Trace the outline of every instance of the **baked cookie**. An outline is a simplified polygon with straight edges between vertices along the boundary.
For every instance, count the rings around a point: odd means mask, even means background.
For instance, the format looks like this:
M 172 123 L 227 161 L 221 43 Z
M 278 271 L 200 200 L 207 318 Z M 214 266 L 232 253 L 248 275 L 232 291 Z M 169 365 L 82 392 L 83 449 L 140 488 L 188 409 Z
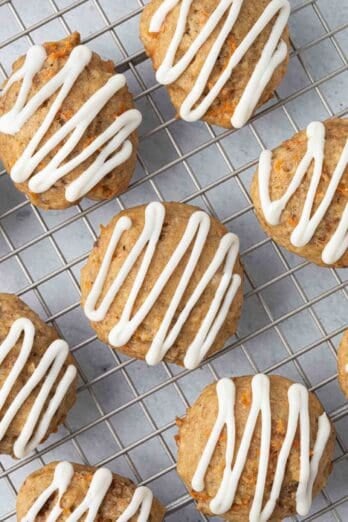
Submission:
M 333 428 L 317 398 L 302 385 L 293 383 L 284 377 L 259 374 L 232 379 L 224 378 L 206 388 L 182 420 L 178 421 L 179 433 L 177 437 L 178 451 L 177 471 L 189 489 L 200 511 L 208 515 L 218 515 L 231 522 L 260 521 L 279 521 L 294 514 L 307 515 L 313 498 L 324 486 L 331 471 L 335 437 Z
M 161 84 L 166 85 L 173 104 L 181 118 L 187 121 L 195 121 L 199 119 L 225 127 L 242 127 L 248 120 L 256 108 L 270 99 L 287 70 L 289 41 L 287 24 L 290 12 L 289 0 L 151 0 L 142 13 L 140 33 L 147 54 L 151 59 L 156 72 L 156 79 Z
M 338 372 L 338 377 L 339 383 L 343 392 L 348 400 L 348 331 L 347 329 L 342 339 L 339 347 L 337 356 Z
M 239 259 L 239 239 L 215 219 L 195 207 L 178 203 L 152 203 L 126 210 L 117 215 L 106 227 L 102 227 L 101 233 L 81 274 L 82 303 L 85 312 L 97 334 L 99 339 L 129 356 L 144 359 L 150 366 L 163 360 L 194 368 L 208 355 L 221 349 L 228 338 L 235 333 L 242 306 L 242 269 Z
M 154 497 L 150 489 L 146 487 L 136 487 L 130 480 L 115 474 L 105 468 L 96 469 L 92 467 L 66 462 L 53 462 L 28 476 L 18 493 L 17 502 L 17 519 L 26 522 L 43 522 L 47 520 L 54 520 L 76 522 L 86 515 L 86 520 L 98 520 L 98 522 L 162 522 L 164 514 L 164 509 Z
M 77 32 L 64 39 L 31 47 L 25 57 L 21 57 L 14 63 L 12 75 L 5 84 L 0 101 L 0 157 L 17 188 L 26 194 L 33 204 L 45 209 L 63 209 L 77 202 L 84 196 L 98 200 L 110 199 L 126 189 L 135 169 L 137 141 L 136 129 L 141 121 L 141 113 L 133 107 L 132 95 L 128 92 L 125 76 L 115 73 L 113 62 L 103 60 L 84 45 L 80 45 L 80 37 Z
M 16 459 L 26 456 L 53 433 L 65 419 L 76 398 L 76 369 L 67 343 L 59 338 L 55 329 L 47 325 L 24 303 L 16 296 L 9 294 L 0 294 L 0 453 L 13 455 Z
M 348 267 L 348 119 L 333 119 L 325 122 L 312 122 L 305 131 L 301 131 L 273 151 L 263 151 L 260 158 L 259 168 L 252 182 L 251 193 L 256 213 L 262 227 L 268 235 L 285 248 L 319 265 L 327 265 L 337 267 Z

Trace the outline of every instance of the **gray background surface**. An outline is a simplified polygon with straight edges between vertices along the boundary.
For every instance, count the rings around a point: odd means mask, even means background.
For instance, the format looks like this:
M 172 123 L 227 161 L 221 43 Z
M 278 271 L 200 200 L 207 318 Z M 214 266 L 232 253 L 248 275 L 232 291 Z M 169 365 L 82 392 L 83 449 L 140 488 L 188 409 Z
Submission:
M 15 493 L 26 474 L 55 459 L 66 459 L 98 465 L 105 465 L 139 483 L 147 484 L 168 508 L 167 522 L 207 520 L 197 512 L 175 470 L 175 417 L 182 415 L 204 386 L 218 377 L 258 372 L 274 372 L 304 383 L 318 395 L 336 426 L 338 437 L 334 469 L 326 489 L 314 502 L 311 515 L 304 520 L 348 521 L 348 407 L 337 385 L 335 351 L 342 332 L 348 325 L 347 270 L 321 269 L 280 249 L 265 237 L 256 220 L 248 193 L 251 177 L 262 147 L 273 147 L 313 120 L 347 114 L 348 70 L 348 0 L 293 0 L 290 24 L 293 49 L 288 73 L 274 98 L 241 131 L 226 131 L 203 123 L 189 124 L 174 119 L 174 112 L 164 88 L 157 85 L 151 65 L 144 55 L 137 31 L 143 0 L 5 0 L 0 2 L 0 79 L 9 73 L 12 61 L 32 44 L 64 37 L 69 31 L 79 30 L 92 49 L 115 61 L 126 75 L 138 107 L 144 115 L 136 174 L 129 190 L 119 198 L 106 204 L 86 201 L 64 212 L 44 212 L 33 208 L 13 186 L 8 176 L 0 172 L 0 291 L 15 292 L 47 320 L 55 325 L 70 344 L 80 370 L 78 400 L 66 423 L 39 451 L 20 462 L 0 457 L 0 520 L 15 520 Z M 146 202 L 155 199 L 180 200 L 201 206 L 220 218 L 230 230 L 239 234 L 246 275 L 244 311 L 236 337 L 230 340 L 225 351 L 192 373 L 164 364 L 152 368 L 114 353 L 97 341 L 79 305 L 79 272 L 98 233 L 100 223 L 105 223 L 122 208 Z

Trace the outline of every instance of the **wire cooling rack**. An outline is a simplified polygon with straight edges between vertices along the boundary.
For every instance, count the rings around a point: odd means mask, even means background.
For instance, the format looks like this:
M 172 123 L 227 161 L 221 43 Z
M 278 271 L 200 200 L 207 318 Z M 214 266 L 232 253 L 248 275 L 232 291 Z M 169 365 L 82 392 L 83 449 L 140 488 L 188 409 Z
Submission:
M 320 269 L 282 250 L 265 237 L 255 218 L 248 189 L 262 147 L 273 147 L 313 120 L 347 114 L 348 72 L 348 0 L 293 0 L 290 23 L 292 47 L 289 71 L 275 97 L 240 131 L 227 131 L 201 123 L 193 124 L 177 121 L 165 90 L 156 83 L 151 65 L 144 53 L 138 34 L 139 19 L 143 6 L 143 0 L 0 0 L 0 76 L 8 76 L 12 61 L 34 43 L 61 38 L 73 30 L 79 30 L 84 41 L 103 56 L 114 60 L 126 75 L 138 107 L 144 115 L 136 175 L 128 191 L 111 202 L 92 203 L 86 200 L 71 209 L 60 212 L 43 212 L 33 207 L 14 187 L 4 171 L 0 176 L 0 291 L 16 293 L 58 329 L 70 344 L 79 368 L 78 400 L 64 427 L 36 452 L 20 462 L 4 456 L 0 460 L 0 520 L 15 520 L 15 499 L 17 490 L 26 475 L 53 459 L 68 459 L 99 466 L 104 465 L 143 484 L 147 484 L 167 507 L 166 521 L 190 522 L 208 519 L 198 513 L 175 471 L 176 450 L 174 442 L 175 421 L 208 383 L 220 377 L 258 372 L 274 372 L 304 383 L 318 395 L 336 427 L 337 443 L 333 471 L 326 490 L 315 499 L 311 513 L 303 520 L 348 521 L 348 406 L 337 386 L 335 349 L 342 333 L 348 325 L 347 270 Z M 183 201 L 206 208 L 240 236 L 246 276 L 244 311 L 237 335 L 224 350 L 192 373 L 164 363 L 152 369 L 113 352 L 97 341 L 79 306 L 79 272 L 98 233 L 100 223 L 106 223 L 120 209 L 155 199 Z

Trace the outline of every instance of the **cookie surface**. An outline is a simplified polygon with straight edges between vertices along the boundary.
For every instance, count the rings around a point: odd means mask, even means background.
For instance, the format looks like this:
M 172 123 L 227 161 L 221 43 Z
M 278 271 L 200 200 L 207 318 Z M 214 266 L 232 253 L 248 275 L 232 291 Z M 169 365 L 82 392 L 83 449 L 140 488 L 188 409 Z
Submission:
M 103 60 L 84 45 L 80 45 L 79 33 L 73 33 L 65 39 L 34 46 L 14 63 L 12 75 L 6 83 L 0 101 L 0 157 L 17 188 L 26 194 L 33 204 L 45 209 L 62 209 L 70 206 L 85 196 L 98 200 L 110 199 L 126 189 L 135 169 L 137 142 L 136 130 L 141 120 L 141 113 L 133 108 L 132 96 L 127 89 L 125 76 L 116 73 L 113 62 Z
M 348 119 L 333 119 L 323 123 L 317 122 L 311 123 L 306 130 L 300 132 L 273 151 L 265 151 L 261 154 L 259 168 L 252 182 L 251 193 L 256 213 L 262 227 L 268 235 L 285 248 L 319 265 L 325 266 L 348 267 Z
M 101 233 L 81 274 L 82 305 L 99 339 L 130 356 L 146 360 L 150 364 L 155 364 L 162 359 L 192 368 L 197 366 L 202 359 L 222 348 L 225 341 L 235 333 L 242 306 L 242 269 L 239 259 L 239 239 L 215 219 L 195 207 L 178 203 L 153 203 L 125 210 L 115 217 L 106 227 L 102 227 Z
M 63 423 L 76 398 L 76 369 L 66 341 L 59 340 L 56 330 L 47 325 L 24 303 L 16 296 L 9 294 L 0 294 L 0 453 L 13 455 L 18 458 L 24 457 L 41 443 Z M 47 388 L 45 393 L 43 387 Z
M 179 431 L 177 436 L 178 452 L 177 470 L 196 502 L 199 510 L 208 515 L 217 514 L 224 519 L 235 522 L 246 522 L 252 514 L 255 520 L 266 520 L 279 521 L 299 511 L 303 516 L 309 511 L 312 498 L 323 488 L 330 473 L 334 447 L 334 430 L 315 395 L 307 392 L 303 385 L 295 384 L 283 377 L 259 375 L 253 377 L 249 376 L 221 380 L 207 387 L 188 411 L 185 417 L 178 421 Z M 299 486 L 300 475 L 308 465 L 309 455 L 311 460 L 311 475 Z M 298 417 L 297 405 L 301 407 L 301 422 Z M 314 442 L 318 443 L 313 454 Z
M 348 400 L 348 329 L 343 336 L 338 351 L 337 355 L 338 373 L 338 377 L 339 383 L 344 394 Z
M 147 487 L 136 487 L 130 480 L 112 473 L 106 468 L 97 469 L 92 467 L 66 462 L 53 462 L 29 475 L 19 490 L 17 501 L 17 520 L 25 520 L 29 522 L 42 522 L 47 521 L 54 508 L 61 510 L 59 521 L 80 520 L 81 516 L 87 514 L 101 522 L 117 521 L 122 522 L 162 522 L 164 514 L 164 509 Z M 61 492 L 60 498 L 52 493 L 59 491 Z M 48 498 L 46 491 L 52 491 Z M 86 495 L 90 499 L 86 502 Z
M 146 5 L 142 14 L 140 33 L 147 54 L 151 59 L 156 72 L 157 81 L 166 85 L 172 102 L 180 117 L 190 122 L 199 119 L 225 127 L 240 127 L 245 124 L 257 106 L 261 105 L 271 98 L 287 69 L 289 38 L 287 24 L 291 6 L 287 0 L 245 0 L 241 2 L 214 0 L 152 0 Z M 266 47 L 267 51 L 261 56 Z

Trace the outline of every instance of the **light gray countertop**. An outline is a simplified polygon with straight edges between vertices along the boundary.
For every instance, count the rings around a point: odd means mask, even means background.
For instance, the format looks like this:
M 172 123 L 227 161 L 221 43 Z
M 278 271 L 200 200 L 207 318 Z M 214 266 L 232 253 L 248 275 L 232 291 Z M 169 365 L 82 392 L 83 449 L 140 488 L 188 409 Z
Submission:
M 145 118 L 140 130 L 141 139 L 137 169 L 130 189 L 118 199 L 102 204 L 84 200 L 80 205 L 61 212 L 45 212 L 32 208 L 6 175 L 0 174 L 0 291 L 15 292 L 44 317 L 54 322 L 71 346 L 80 368 L 80 385 L 77 402 L 63 428 L 38 452 L 21 462 L 5 457 L 0 457 L 0 520 L 14 520 L 15 493 L 26 474 L 54 459 L 66 459 L 98 465 L 105 464 L 113 470 L 149 485 L 162 502 L 169 507 L 167 522 L 194 522 L 206 519 L 197 512 L 175 470 L 175 417 L 182 415 L 204 386 L 218 377 L 268 371 L 287 376 L 314 389 L 335 424 L 338 436 L 334 469 L 325 491 L 315 499 L 309 520 L 327 522 L 348 520 L 348 442 L 348 407 L 337 385 L 335 351 L 342 332 L 348 323 L 348 271 L 319 268 L 279 248 L 265 237 L 254 215 L 248 191 L 261 147 L 273 147 L 313 120 L 347 113 L 348 0 L 292 0 L 293 11 L 290 22 L 293 49 L 288 73 L 274 98 L 243 129 L 231 132 L 200 123 L 192 124 L 174 120 L 174 111 L 164 88 L 156 85 L 151 62 L 145 58 L 138 34 L 142 0 L 0 0 L 0 78 L 9 73 L 12 61 L 32 44 L 62 38 L 68 31 L 79 30 L 92 49 L 120 64 Z M 163 364 L 153 368 L 114 353 L 97 341 L 79 305 L 79 272 L 98 232 L 100 223 L 105 223 L 122 208 L 146 202 L 155 199 L 180 200 L 201 206 L 219 217 L 241 240 L 242 259 L 246 269 L 245 304 L 237 336 L 228 343 L 232 346 L 191 373 Z

